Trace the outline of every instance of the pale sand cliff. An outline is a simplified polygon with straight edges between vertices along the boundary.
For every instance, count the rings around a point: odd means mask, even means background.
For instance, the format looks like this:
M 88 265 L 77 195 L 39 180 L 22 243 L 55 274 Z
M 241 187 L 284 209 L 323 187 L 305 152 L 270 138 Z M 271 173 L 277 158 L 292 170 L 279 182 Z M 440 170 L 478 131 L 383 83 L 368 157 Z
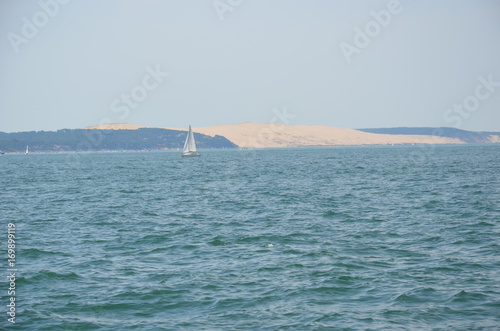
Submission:
M 464 143 L 459 139 L 433 136 L 415 135 L 398 135 L 378 134 L 368 133 L 351 129 L 344 129 L 325 126 L 309 126 L 299 125 L 293 126 L 276 123 L 267 124 L 251 122 L 246 123 L 223 125 L 219 125 L 208 127 L 194 128 L 193 131 L 213 136 L 217 134 L 225 137 L 237 145 L 244 148 L 296 147 L 303 146 L 351 145 L 397 144 L 406 143 L 443 144 L 447 144 L 452 143 L 457 144 Z
M 351 129 L 344 129 L 325 126 L 309 126 L 299 125 L 293 126 L 276 123 L 269 123 L 269 124 L 250 122 L 244 122 L 246 123 L 218 125 L 207 127 L 193 128 L 193 131 L 211 136 L 220 135 L 225 137 L 240 147 L 245 148 L 299 147 L 308 146 L 351 145 L 369 145 L 413 143 L 420 144 L 459 144 L 464 143 L 461 139 L 432 136 L 418 135 L 396 135 L 368 133 Z M 142 126 L 127 124 L 108 124 L 103 126 L 87 127 L 94 129 L 136 129 Z M 185 129 L 174 129 L 177 130 L 187 130 Z
M 492 143 L 500 143 L 500 135 L 490 135 L 489 137 L 489 141 Z

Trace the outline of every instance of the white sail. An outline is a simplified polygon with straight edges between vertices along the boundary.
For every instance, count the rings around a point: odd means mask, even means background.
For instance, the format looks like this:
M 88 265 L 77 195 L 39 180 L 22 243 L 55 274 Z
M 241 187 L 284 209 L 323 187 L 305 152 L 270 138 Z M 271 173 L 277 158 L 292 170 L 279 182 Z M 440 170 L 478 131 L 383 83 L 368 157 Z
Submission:
M 183 149 L 183 153 L 185 153 L 189 152 L 188 144 L 189 138 L 189 132 L 188 135 L 187 135 Z
M 194 152 L 196 152 L 196 145 L 193 132 L 192 131 L 190 125 L 189 127 L 189 138 L 188 145 L 189 151 Z
M 26 149 L 25 155 L 26 154 L 30 153 L 29 152 L 29 149 L 27 144 Z
M 189 126 L 189 130 L 188 133 L 183 149 L 183 155 L 185 156 L 190 155 L 195 156 L 199 156 L 199 153 L 197 153 L 196 145 L 193 132 L 192 131 L 191 126 Z

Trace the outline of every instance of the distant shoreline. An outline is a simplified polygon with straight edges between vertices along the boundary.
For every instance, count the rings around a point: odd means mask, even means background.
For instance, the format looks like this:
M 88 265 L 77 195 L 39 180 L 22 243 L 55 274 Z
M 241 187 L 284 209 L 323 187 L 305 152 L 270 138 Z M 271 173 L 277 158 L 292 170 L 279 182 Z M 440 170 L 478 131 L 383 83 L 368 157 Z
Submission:
M 199 149 L 199 151 L 205 153 L 226 151 L 231 152 L 272 151 L 270 150 L 294 150 L 327 149 L 336 148 L 340 149 L 349 148 L 412 148 L 418 149 L 424 147 L 476 147 L 496 145 L 498 143 L 454 144 L 428 144 L 423 143 L 419 144 L 393 144 L 395 145 L 387 144 L 345 145 L 331 145 L 309 146 L 268 147 L 256 148 L 221 148 Z M 20 156 L 39 155 L 60 155 L 83 154 L 107 154 L 130 153 L 168 153 L 170 154 L 181 153 L 181 150 L 176 150 L 172 149 L 166 150 L 159 149 L 161 150 L 101 150 L 79 151 L 75 150 L 69 151 L 35 151 L 31 152 L 27 155 L 23 152 L 4 152 L 0 157 L 16 155 Z
M 469 144 L 479 144 L 500 143 L 500 133 L 492 132 L 477 132 L 448 128 L 406 128 L 362 129 L 358 130 L 337 128 L 326 126 L 308 126 L 298 125 L 294 126 L 277 123 L 265 123 L 245 122 L 246 123 L 218 125 L 209 127 L 193 128 L 198 146 L 200 150 L 241 148 L 246 149 L 257 149 L 306 147 L 412 145 Z M 186 129 L 144 127 L 132 124 L 116 123 L 77 129 L 64 129 L 56 131 L 39 131 L 8 133 L 0 132 L 0 152 L 24 154 L 27 145 L 31 152 L 57 153 L 88 152 L 151 151 L 161 150 L 170 151 L 179 151 L 185 141 Z

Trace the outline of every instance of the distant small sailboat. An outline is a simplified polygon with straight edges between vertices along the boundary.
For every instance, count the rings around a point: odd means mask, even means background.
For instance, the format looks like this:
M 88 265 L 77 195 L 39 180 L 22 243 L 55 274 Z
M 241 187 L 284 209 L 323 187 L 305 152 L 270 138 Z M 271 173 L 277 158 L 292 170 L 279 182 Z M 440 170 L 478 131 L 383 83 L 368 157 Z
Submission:
M 193 132 L 192 131 L 191 127 L 189 124 L 189 129 L 187 137 L 184 146 L 182 154 L 182 157 L 196 156 L 200 156 L 201 154 L 197 152 L 196 145 Z
M 29 152 L 29 148 L 27 144 L 25 154 L 27 155 Z

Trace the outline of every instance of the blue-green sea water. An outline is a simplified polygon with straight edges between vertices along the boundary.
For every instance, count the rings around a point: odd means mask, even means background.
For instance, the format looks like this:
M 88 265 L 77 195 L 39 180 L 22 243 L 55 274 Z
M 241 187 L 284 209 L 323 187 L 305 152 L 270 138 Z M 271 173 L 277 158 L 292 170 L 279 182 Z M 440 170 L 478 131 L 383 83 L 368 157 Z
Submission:
M 1 314 L 0 327 L 22 330 L 500 330 L 500 145 L 422 147 L 416 146 L 204 151 L 200 158 L 182 158 L 174 152 L 144 152 L 7 155 L 0 156 L 2 275 L 0 283 Z M 7 322 L 7 223 L 16 224 L 16 325 Z

